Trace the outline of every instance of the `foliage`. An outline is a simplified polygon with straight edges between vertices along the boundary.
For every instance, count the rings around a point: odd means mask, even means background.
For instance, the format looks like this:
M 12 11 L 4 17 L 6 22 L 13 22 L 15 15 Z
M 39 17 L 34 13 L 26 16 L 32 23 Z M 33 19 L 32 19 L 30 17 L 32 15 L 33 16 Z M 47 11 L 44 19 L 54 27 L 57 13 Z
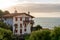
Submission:
M 32 31 L 34 31 L 42 29 L 42 26 L 38 25 L 34 26 L 36 27 L 33 27 Z
M 30 36 L 29 40 L 50 40 L 50 32 L 51 34 L 50 30 L 46 29 L 42 30 L 43 29 L 36 31 L 32 32 L 32 34 Z
M 2 28 L 0 28 L 0 40 L 12 40 L 12 32 L 9 30 Z
M 30 34 L 26 34 L 24 37 L 25 40 L 29 40 L 29 38 Z
M 59 27 L 55 27 L 55 28 L 50 30 L 48 29 L 42 29 L 35 31 L 32 32 L 28 40 L 60 40 L 60 25 Z
M 36 27 L 36 30 L 42 29 L 42 26 L 38 25 L 34 27 Z
M 10 29 L 10 26 L 3 22 L 0 22 L 0 28 Z
M 11 13 L 8 11 L 4 11 L 4 15 L 9 14 Z
M 53 31 L 51 33 L 51 40 L 60 40 L 60 27 L 55 27 Z
M 0 11 L 0 16 L 2 16 L 6 14 L 10 14 L 10 12 L 8 11 L 4 11 L 4 13 L 1 9 Z
M 9 11 L 4 11 L 4 13 L 1 9 L 0 11 L 0 21 L 3 21 L 3 15 L 8 14 L 10 14 Z

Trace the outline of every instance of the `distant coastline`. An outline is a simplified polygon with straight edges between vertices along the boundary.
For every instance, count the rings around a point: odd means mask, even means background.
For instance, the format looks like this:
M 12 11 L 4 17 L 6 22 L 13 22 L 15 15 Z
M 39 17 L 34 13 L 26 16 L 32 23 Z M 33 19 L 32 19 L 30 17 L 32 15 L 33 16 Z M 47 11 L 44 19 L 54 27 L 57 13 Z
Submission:
M 55 26 L 59 26 L 60 24 L 60 17 L 38 17 L 33 19 L 35 23 L 34 26 L 36 25 L 40 25 L 44 28 L 53 28 Z

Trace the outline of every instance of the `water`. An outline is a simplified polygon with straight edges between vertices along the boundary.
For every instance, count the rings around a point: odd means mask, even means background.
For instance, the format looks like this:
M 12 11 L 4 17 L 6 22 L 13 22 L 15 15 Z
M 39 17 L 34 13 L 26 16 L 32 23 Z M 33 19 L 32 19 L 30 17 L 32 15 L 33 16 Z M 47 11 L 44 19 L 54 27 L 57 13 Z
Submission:
M 58 17 L 42 17 L 38 18 L 34 18 L 34 23 L 35 21 L 34 26 L 39 25 L 40 25 L 44 28 L 54 28 L 54 26 L 59 26 L 60 24 L 60 18 Z

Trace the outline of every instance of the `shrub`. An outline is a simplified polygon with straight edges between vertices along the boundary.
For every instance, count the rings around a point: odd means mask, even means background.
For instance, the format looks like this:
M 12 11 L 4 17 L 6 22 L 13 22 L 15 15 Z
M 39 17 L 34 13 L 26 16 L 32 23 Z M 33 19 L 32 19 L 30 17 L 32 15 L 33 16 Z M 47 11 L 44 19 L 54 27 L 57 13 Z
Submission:
M 7 29 L 0 28 L 0 40 L 12 40 L 12 32 L 9 30 L 5 30 Z
M 60 27 L 55 27 L 51 33 L 51 40 L 60 40 Z
M 29 40 L 50 40 L 51 39 L 50 35 L 51 31 L 47 29 L 43 29 L 45 30 L 40 30 L 32 32 L 32 34 L 30 36 Z

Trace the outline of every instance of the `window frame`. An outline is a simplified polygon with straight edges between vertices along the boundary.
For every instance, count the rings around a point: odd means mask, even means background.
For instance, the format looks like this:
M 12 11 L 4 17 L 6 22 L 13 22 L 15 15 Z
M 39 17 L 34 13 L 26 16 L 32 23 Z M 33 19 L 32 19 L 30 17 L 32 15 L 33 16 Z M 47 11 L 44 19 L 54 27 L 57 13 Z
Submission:
M 15 17 L 15 21 L 18 21 L 18 17 Z

